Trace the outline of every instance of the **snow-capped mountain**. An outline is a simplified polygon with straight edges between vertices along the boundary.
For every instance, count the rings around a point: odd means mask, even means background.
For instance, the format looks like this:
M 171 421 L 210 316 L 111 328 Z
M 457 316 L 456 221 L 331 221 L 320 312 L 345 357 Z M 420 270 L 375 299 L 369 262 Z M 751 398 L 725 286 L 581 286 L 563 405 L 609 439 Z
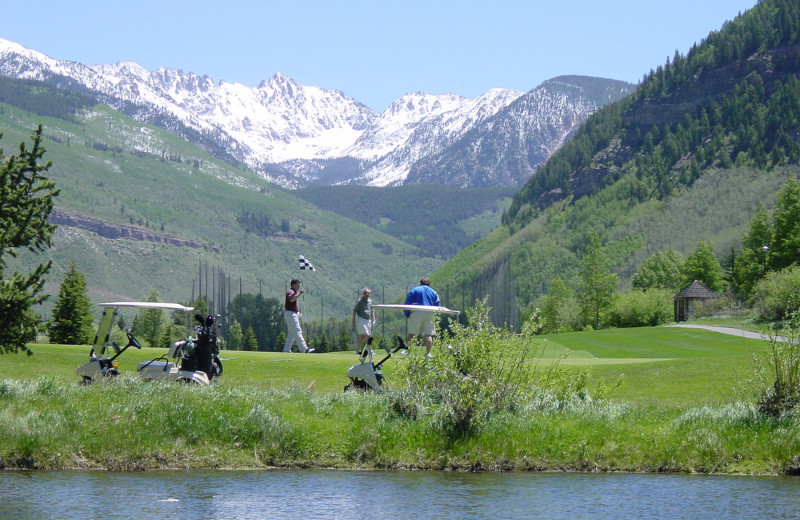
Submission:
M 411 183 L 432 183 L 462 187 L 521 186 L 535 173 L 537 167 L 545 162 L 594 111 L 608 103 L 618 100 L 633 91 L 634 85 L 620 81 L 580 76 L 562 76 L 544 82 L 536 88 L 515 100 L 485 120 L 473 126 L 456 142 L 440 153 L 430 154 L 412 165 L 405 180 Z
M 403 96 L 380 114 L 339 91 L 302 85 L 279 73 L 254 88 L 168 68 L 150 72 L 134 62 L 125 61 L 109 65 L 86 65 L 72 61 L 58 60 L 0 38 L 0 74 L 12 77 L 40 80 L 66 88 L 83 88 L 95 93 L 101 101 L 141 121 L 159 125 L 219 156 L 243 163 L 265 177 L 287 187 L 298 187 L 309 184 L 359 183 L 380 186 L 404 184 L 417 164 L 437 164 L 437 158 L 515 101 L 530 95 L 507 89 L 494 89 L 473 100 L 450 94 L 436 95 L 419 92 Z M 429 183 L 436 174 L 429 171 L 416 177 Z M 557 144 L 563 141 L 565 135 L 558 135 Z
M 362 150 L 371 150 L 367 145 L 374 141 L 380 142 L 381 133 L 392 132 L 395 142 L 401 143 L 391 148 L 384 146 L 382 153 L 373 156 L 377 161 L 358 180 L 377 187 L 403 183 L 408 175 L 410 166 L 422 159 L 439 153 L 458 140 L 468 131 L 522 95 L 522 92 L 504 89 L 493 89 L 476 99 L 468 99 L 453 95 L 445 96 L 432 96 L 423 92 L 404 96 L 391 105 L 376 123 L 376 132 L 366 132 L 358 144 Z M 392 117 L 393 115 L 406 113 L 415 106 L 431 107 L 426 117 L 408 121 L 399 130 L 392 120 L 404 116 Z M 391 141 L 385 138 L 384 143 Z

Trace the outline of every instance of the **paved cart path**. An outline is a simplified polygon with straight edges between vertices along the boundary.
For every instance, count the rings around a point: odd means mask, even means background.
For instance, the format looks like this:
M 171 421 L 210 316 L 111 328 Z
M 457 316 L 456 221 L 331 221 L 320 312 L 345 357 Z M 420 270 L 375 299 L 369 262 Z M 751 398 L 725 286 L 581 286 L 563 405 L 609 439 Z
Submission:
M 768 341 L 770 340 L 770 335 L 731 327 L 712 326 L 693 324 L 674 324 L 666 326 L 672 327 L 691 328 L 701 329 L 752 339 L 756 339 Z M 776 336 L 777 341 L 785 342 L 788 340 L 781 336 Z

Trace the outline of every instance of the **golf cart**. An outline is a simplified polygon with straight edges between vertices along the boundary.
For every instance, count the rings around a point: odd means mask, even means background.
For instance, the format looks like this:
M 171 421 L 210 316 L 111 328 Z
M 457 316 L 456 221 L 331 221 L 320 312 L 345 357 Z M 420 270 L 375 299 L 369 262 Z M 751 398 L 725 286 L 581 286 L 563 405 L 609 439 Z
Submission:
M 196 327 L 197 337 L 175 342 L 171 345 L 166 356 L 161 356 L 150 361 L 138 363 L 137 374 L 148 381 L 161 380 L 185 382 L 207 385 L 222 374 L 222 364 L 218 356 L 219 352 L 214 317 L 210 316 L 204 318 L 199 314 L 195 314 L 195 318 L 200 324 Z
M 352 381 L 344 387 L 344 391 L 355 390 L 372 390 L 376 392 L 382 392 L 382 386 L 384 378 L 381 368 L 384 362 L 391 358 L 393 354 L 401 350 L 407 350 L 407 346 L 402 338 L 398 336 L 398 345 L 394 350 L 390 350 L 383 341 L 380 346 L 386 351 L 387 355 L 377 363 L 373 363 L 373 354 L 371 346 L 374 339 L 370 336 L 359 354 L 360 359 L 360 363 L 352 366 L 347 370 L 347 375 Z
M 370 337 L 359 354 L 361 363 L 351 366 L 347 371 L 347 375 L 352 381 L 344 387 L 345 391 L 356 389 L 366 390 L 370 389 L 377 392 L 382 392 L 383 376 L 381 369 L 384 362 L 391 358 L 393 354 L 401 350 L 408 351 L 408 347 L 402 337 L 397 336 L 398 346 L 392 351 L 382 342 L 380 346 L 387 352 L 387 356 L 382 359 L 377 363 L 373 363 L 371 345 L 374 338 Z M 459 315 L 459 311 L 440 306 L 433 306 L 402 304 L 376 304 L 373 308 L 380 309 L 409 310 L 416 312 L 423 312 L 453 314 Z
M 199 315 L 194 315 L 201 325 L 196 328 L 198 337 L 176 342 L 170 347 L 166 356 L 161 356 L 150 361 L 138 363 L 137 371 L 139 376 L 148 380 L 167 380 L 207 384 L 222 373 L 222 366 L 219 358 L 213 317 L 203 318 Z M 89 384 L 97 380 L 116 377 L 119 373 L 117 358 L 130 347 L 141 349 L 141 345 L 131 332 L 126 331 L 128 342 L 124 347 L 120 347 L 110 340 L 110 333 L 120 307 L 126 307 L 144 309 L 156 309 L 189 312 L 194 308 L 172 303 L 148 302 L 112 302 L 99 304 L 104 309 L 91 351 L 89 362 L 79 366 L 76 372 L 82 379 L 82 383 Z

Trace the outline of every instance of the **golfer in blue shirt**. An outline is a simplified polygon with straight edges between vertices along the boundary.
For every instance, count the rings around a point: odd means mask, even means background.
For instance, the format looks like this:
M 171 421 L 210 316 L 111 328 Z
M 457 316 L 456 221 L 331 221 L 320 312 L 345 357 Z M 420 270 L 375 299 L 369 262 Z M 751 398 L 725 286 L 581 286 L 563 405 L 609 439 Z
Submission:
M 420 311 L 413 311 L 405 310 L 404 312 L 407 319 L 407 328 L 408 332 L 407 339 L 409 343 L 415 336 L 419 335 L 423 336 L 424 343 L 426 347 L 426 358 L 432 359 L 431 351 L 433 338 L 435 331 L 432 312 Z M 439 297 L 435 290 L 430 287 L 430 277 L 423 277 L 420 281 L 420 285 L 411 289 L 406 297 L 405 304 L 409 305 L 420 305 L 439 306 L 441 305 Z

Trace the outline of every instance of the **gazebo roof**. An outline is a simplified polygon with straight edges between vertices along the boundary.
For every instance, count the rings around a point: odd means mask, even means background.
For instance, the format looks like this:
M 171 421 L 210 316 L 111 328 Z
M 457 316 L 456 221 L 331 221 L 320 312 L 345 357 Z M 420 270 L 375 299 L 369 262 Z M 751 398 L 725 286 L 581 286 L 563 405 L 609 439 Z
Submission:
M 702 283 L 696 280 L 677 294 L 673 299 L 705 299 L 718 297 L 720 295 Z

